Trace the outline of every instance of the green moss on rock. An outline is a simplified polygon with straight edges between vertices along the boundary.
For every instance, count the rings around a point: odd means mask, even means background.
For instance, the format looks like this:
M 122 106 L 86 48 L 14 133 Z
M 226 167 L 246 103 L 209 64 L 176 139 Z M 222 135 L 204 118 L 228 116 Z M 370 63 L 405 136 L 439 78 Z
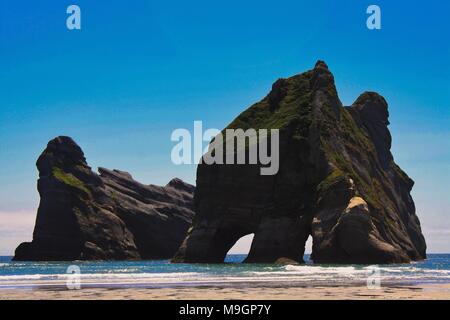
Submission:
M 52 173 L 55 178 L 61 182 L 67 185 L 77 189 L 87 194 L 87 195 L 91 195 L 91 193 L 88 188 L 84 185 L 82 181 L 81 181 L 72 174 L 70 173 L 65 172 L 65 171 L 58 167 L 53 167 L 52 169 Z
M 309 79 L 307 74 L 303 74 L 288 79 L 284 79 L 284 87 L 285 93 L 276 104 L 276 107 L 271 107 L 270 94 L 261 101 L 253 105 L 248 109 L 240 114 L 233 122 L 228 125 L 226 129 L 236 129 L 240 128 L 245 130 L 249 128 L 260 129 L 283 129 L 294 125 L 297 127 L 308 128 L 311 122 L 311 115 L 310 100 L 311 98 L 309 86 Z
M 345 175 L 344 172 L 337 168 L 331 172 L 318 186 L 317 190 L 320 192 L 325 192 L 325 191 L 330 189 L 331 188 L 336 184 L 345 179 Z

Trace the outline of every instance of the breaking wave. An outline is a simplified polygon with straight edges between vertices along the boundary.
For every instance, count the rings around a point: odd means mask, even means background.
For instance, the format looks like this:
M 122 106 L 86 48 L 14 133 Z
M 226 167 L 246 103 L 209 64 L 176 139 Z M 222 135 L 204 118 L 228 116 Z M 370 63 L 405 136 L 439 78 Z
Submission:
M 82 286 L 135 286 L 158 287 L 201 286 L 237 286 L 241 287 L 256 286 L 279 286 L 286 287 L 290 286 L 365 285 L 369 277 L 374 275 L 375 270 L 382 284 L 450 283 L 450 255 L 430 255 L 428 260 L 411 264 L 389 265 L 371 266 L 347 265 L 314 265 L 310 263 L 303 265 L 290 265 L 284 266 L 264 264 L 242 264 L 238 263 L 216 264 L 172 264 L 167 261 L 127 261 L 105 262 L 12 262 L 0 263 L 0 288 L 47 286 L 65 286 L 69 276 L 66 272 L 68 266 L 74 264 L 79 266 L 81 273 L 79 277 Z

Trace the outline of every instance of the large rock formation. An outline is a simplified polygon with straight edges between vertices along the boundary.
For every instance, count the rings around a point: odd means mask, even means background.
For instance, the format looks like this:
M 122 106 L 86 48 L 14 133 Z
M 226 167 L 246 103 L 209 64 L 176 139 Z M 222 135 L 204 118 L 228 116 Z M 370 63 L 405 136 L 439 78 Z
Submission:
M 228 250 L 244 235 L 255 234 L 246 262 L 274 262 L 288 259 L 302 262 L 306 239 L 311 235 L 313 239 L 312 260 L 321 263 L 385 263 L 406 262 L 425 258 L 426 245 L 410 194 L 413 182 L 394 162 L 390 151 L 391 137 L 388 128 L 388 112 L 386 100 L 375 92 L 365 92 L 349 107 L 343 107 L 337 95 L 333 76 L 324 62 L 318 61 L 313 70 L 275 82 L 269 95 L 239 115 L 227 128 L 280 129 L 280 165 L 277 175 L 260 175 L 260 165 L 198 165 L 195 200 L 195 216 L 193 226 L 173 260 L 175 262 L 222 262 Z
M 103 168 L 99 168 L 100 175 L 94 173 L 87 164 L 83 153 L 79 146 L 69 137 L 58 137 L 49 142 L 47 147 L 36 162 L 39 172 L 38 188 L 41 198 L 32 243 L 21 243 L 16 250 L 14 260 L 82 260 L 155 259 L 170 258 L 175 252 L 184 238 L 193 216 L 193 197 L 194 187 L 178 179 L 174 179 L 164 187 L 144 185 L 133 180 L 130 174 L 116 170 L 111 171 Z

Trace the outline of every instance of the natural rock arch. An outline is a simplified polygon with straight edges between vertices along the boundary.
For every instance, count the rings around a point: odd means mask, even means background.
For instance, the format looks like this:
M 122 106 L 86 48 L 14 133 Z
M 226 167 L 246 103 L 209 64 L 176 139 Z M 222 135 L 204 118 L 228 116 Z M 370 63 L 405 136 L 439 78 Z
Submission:
M 246 262 L 276 262 L 282 258 L 302 262 L 304 246 L 310 234 L 313 238 L 313 251 L 311 257 L 314 262 L 339 263 L 381 263 L 406 262 L 425 258 L 426 247 L 410 192 L 414 182 L 395 164 L 390 150 L 391 136 L 387 127 L 389 113 L 384 98 L 373 92 L 365 92 L 349 107 L 344 107 L 338 98 L 333 76 L 324 62 L 318 61 L 313 69 L 301 74 L 274 82 L 271 93 L 239 115 L 227 128 L 234 129 L 260 129 L 275 128 L 280 130 L 280 158 L 278 174 L 271 176 L 260 175 L 260 165 L 207 165 L 203 163 L 198 166 L 195 199 L 196 216 L 186 238 L 173 259 L 174 262 L 222 262 L 228 249 L 244 234 L 256 233 Z

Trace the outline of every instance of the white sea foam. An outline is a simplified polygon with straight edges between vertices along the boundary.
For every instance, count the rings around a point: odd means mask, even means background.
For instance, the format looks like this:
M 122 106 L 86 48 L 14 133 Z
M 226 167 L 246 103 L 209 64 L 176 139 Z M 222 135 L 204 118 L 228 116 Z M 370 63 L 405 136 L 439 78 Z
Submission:
M 303 273 L 309 273 L 313 274 L 322 273 L 328 273 L 349 274 L 353 274 L 353 273 L 362 271 L 365 272 L 364 270 L 359 270 L 352 266 L 342 267 L 327 267 L 315 266 L 295 265 L 288 265 L 284 267 L 286 271 L 289 271 Z
M 80 278 L 85 280 L 94 279 L 148 279 L 156 279 L 160 278 L 167 279 L 178 279 L 182 278 L 189 277 L 199 276 L 199 273 L 192 273 L 181 272 L 177 273 L 100 273 L 80 274 Z M 35 274 L 31 275 L 10 275 L 0 276 L 0 283 L 4 281 L 16 281 L 39 280 L 64 280 L 68 278 L 69 274 Z
M 322 281 L 336 282 L 349 281 L 365 281 L 369 273 L 369 268 L 341 267 L 297 266 L 286 266 L 277 270 L 263 271 L 245 271 L 232 274 L 216 274 L 201 272 L 142 273 L 125 273 L 121 272 L 117 273 L 88 273 L 80 275 L 80 280 L 85 283 L 99 284 L 118 283 L 163 284 L 180 284 L 191 283 L 195 284 L 210 283 L 214 283 L 218 284 L 229 283 L 245 282 L 249 283 L 260 282 L 266 283 Z M 450 279 L 450 270 L 441 270 L 421 269 L 412 267 L 404 268 L 380 268 L 380 277 L 385 280 L 423 280 L 436 278 L 438 276 L 440 280 Z M 26 275 L 4 275 L 0 276 L 0 285 L 43 283 L 62 283 L 67 280 L 68 274 L 28 274 Z
M 276 265 L 256 265 L 240 264 L 208 265 L 170 264 L 166 262 L 154 262 L 144 261 L 139 263 L 133 262 L 79 262 L 82 271 L 80 278 L 82 285 L 89 286 L 101 285 L 106 286 L 156 286 L 160 287 L 173 286 L 202 286 L 206 285 L 231 286 L 293 286 L 356 284 L 364 285 L 374 266 L 365 266 L 313 265 L 309 264 L 280 266 Z M 0 263 L 0 287 L 64 286 L 69 276 L 64 273 L 69 263 Z M 432 264 L 433 260 L 422 263 L 399 265 L 382 265 L 378 266 L 382 283 L 395 283 L 450 282 L 450 272 L 447 261 Z

